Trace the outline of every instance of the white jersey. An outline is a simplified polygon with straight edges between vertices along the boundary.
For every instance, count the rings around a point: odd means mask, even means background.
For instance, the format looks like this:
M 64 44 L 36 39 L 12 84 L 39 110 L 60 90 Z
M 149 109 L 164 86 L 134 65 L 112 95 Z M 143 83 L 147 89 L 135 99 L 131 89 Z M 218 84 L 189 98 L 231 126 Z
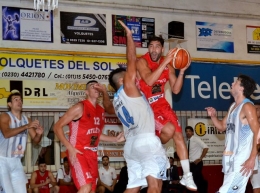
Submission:
M 9 138 L 4 138 L 3 134 L 0 130 L 0 156 L 4 157 L 8 157 L 10 158 L 15 157 L 20 158 L 24 156 L 24 152 L 25 152 L 28 131 L 27 129 L 17 135 Z M 10 126 L 11 130 L 13 128 L 15 128 L 28 124 L 28 120 L 26 116 L 22 115 L 22 119 L 20 120 L 14 116 L 11 112 L 7 112 L 7 113 L 10 117 L 11 121 Z
M 155 124 L 154 115 L 152 110 L 146 99 L 143 95 L 139 97 L 132 98 L 127 96 L 123 88 L 123 86 L 121 86 L 117 92 L 114 95 L 113 105 L 115 110 L 116 114 L 122 123 L 124 132 L 125 138 L 132 137 L 140 134 L 149 133 L 155 133 Z
M 227 122 L 226 136 L 225 145 L 225 150 L 223 154 L 223 160 L 222 158 L 223 167 L 223 171 L 225 174 L 231 172 L 238 172 L 241 170 L 242 166 L 241 166 L 249 157 L 252 150 L 253 140 L 253 133 L 249 125 L 250 124 L 242 124 L 239 117 L 240 112 L 244 104 L 248 102 L 252 102 L 248 99 L 244 99 L 242 103 L 238 106 L 231 112 L 230 112 L 233 108 L 235 104 L 235 103 L 231 105 L 231 107 L 228 113 Z M 255 170 L 258 166 L 257 159 L 256 157 L 255 168 Z

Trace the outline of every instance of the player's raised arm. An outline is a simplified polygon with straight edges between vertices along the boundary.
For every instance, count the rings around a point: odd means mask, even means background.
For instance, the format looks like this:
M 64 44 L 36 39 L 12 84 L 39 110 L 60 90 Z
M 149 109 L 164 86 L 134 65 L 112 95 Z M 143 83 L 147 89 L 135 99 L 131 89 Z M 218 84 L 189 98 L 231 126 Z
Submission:
M 122 21 L 118 20 L 118 21 L 124 28 L 126 32 L 127 40 L 126 57 L 127 55 L 127 68 L 125 76 L 123 82 L 124 80 L 124 90 L 126 94 L 130 97 L 136 97 L 141 96 L 141 95 L 135 83 L 136 79 L 136 69 L 137 71 L 136 64 L 136 48 L 132 37 L 132 33 L 131 31 Z

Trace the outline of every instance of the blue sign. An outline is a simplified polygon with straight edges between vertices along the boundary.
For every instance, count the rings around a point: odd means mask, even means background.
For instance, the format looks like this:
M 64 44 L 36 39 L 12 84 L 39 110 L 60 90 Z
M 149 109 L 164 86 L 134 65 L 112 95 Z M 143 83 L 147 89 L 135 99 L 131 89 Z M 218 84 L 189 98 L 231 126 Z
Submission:
M 256 65 L 248 65 L 226 64 L 204 63 L 192 62 L 191 66 L 186 70 L 185 75 L 183 86 L 181 92 L 177 95 L 173 95 L 173 109 L 179 111 L 201 111 L 205 110 L 205 107 L 213 107 L 220 111 L 227 111 L 229 107 L 234 100 L 230 93 L 231 84 L 235 81 L 238 75 L 243 74 L 249 76 L 255 80 L 257 84 L 257 88 L 251 96 L 251 100 L 254 102 L 260 102 L 260 89 L 259 85 L 260 81 L 259 70 L 260 72 L 260 66 Z

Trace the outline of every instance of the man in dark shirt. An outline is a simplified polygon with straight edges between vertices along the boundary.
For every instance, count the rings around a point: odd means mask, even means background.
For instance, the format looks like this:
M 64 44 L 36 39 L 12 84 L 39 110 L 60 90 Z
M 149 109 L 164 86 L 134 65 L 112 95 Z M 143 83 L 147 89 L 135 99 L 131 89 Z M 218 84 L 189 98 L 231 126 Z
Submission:
M 178 172 L 178 169 L 176 165 L 174 165 L 174 158 L 172 157 L 169 158 L 170 163 L 170 167 L 167 171 L 167 180 L 165 181 L 163 181 L 163 193 L 167 193 L 170 192 L 171 189 L 173 189 L 177 190 L 178 193 L 180 193 L 184 190 L 182 190 L 183 186 L 179 183 L 180 180 Z
M 115 186 L 114 191 L 116 193 L 123 193 L 126 189 L 128 182 L 128 176 L 127 169 L 127 165 L 124 166 L 124 168 L 123 166 L 120 172 L 119 179 Z M 126 162 L 124 163 L 126 164 Z

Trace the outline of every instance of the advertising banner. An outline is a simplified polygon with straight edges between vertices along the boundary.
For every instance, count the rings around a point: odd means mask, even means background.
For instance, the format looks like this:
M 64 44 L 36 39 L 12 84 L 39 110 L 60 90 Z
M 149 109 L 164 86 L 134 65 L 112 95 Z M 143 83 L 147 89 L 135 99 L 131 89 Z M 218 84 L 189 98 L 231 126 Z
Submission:
M 148 42 L 149 38 L 155 35 L 155 19 L 153 18 L 138 17 L 128 16 L 116 15 L 112 15 L 112 30 L 113 46 L 126 46 L 126 36 L 125 31 L 118 21 L 119 20 L 123 21 L 129 28 L 132 32 L 132 34 L 136 47 L 140 47 L 147 48 L 148 46 Z
M 107 45 L 106 30 L 106 15 L 104 14 L 81 13 L 66 12 L 60 12 L 60 17 L 61 39 L 61 43 L 66 44 L 79 44 L 100 45 Z
M 53 42 L 53 13 L 51 10 L 50 12 L 46 11 L 44 12 L 40 11 L 36 11 L 32 9 L 19 8 L 15 7 L 10 7 L 2 6 L 2 39 L 5 40 L 26 41 L 49 42 Z
M 207 145 L 209 149 L 207 154 L 204 160 L 222 160 L 222 157 L 225 146 L 225 132 L 218 132 L 211 120 L 212 119 L 202 119 L 192 118 L 188 119 L 188 125 L 194 128 L 194 136 L 198 137 Z
M 12 90 L 18 90 L 23 95 L 24 103 L 24 108 L 66 109 L 72 105 L 85 98 L 85 89 L 86 83 L 90 80 L 96 80 L 106 86 L 112 98 L 113 94 L 110 91 L 114 90 L 108 85 L 108 76 L 110 71 L 126 64 L 126 60 L 122 58 L 104 58 L 86 57 L 64 56 L 29 55 L 25 54 L 14 54 L 0 53 L 0 77 L 1 81 L 0 88 L 0 107 L 6 108 L 6 99 Z
M 255 53 L 259 54 L 260 52 L 260 26 L 246 26 L 247 36 L 247 49 L 248 53 Z
M 180 93 L 172 96 L 173 100 L 173 109 L 180 111 L 204 111 L 206 106 L 207 107 L 211 106 L 217 109 L 217 111 L 227 111 L 229 107 L 233 101 L 233 97 L 231 96 L 230 91 L 232 83 L 236 80 L 238 75 L 241 74 L 247 75 L 254 79 L 257 83 L 257 87 L 253 94 L 251 95 L 251 99 L 253 102 L 260 101 L 260 78 L 259 74 L 260 66 L 258 65 L 246 65 L 228 64 L 206 63 L 192 62 L 191 66 L 185 71 L 184 80 L 183 86 Z
M 196 21 L 197 43 L 197 50 L 200 51 L 222 52 L 230 53 L 234 53 L 234 44 L 233 29 L 233 25 L 231 24 L 222 24 L 214 23 Z

